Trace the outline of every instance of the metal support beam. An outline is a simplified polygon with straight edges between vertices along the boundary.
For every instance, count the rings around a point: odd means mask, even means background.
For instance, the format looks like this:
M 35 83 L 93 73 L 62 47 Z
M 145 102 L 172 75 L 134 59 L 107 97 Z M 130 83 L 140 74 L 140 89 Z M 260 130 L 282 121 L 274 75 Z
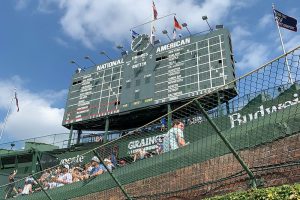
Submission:
M 108 140 L 108 136 L 109 124 L 109 119 L 107 116 L 106 118 L 105 121 L 106 119 L 105 124 L 105 131 L 103 140 L 105 144 Z
M 221 99 L 219 91 L 217 92 L 218 104 L 218 116 L 221 117 L 223 115 L 221 105 Z
M 101 157 L 97 152 L 96 150 L 93 150 L 94 154 L 98 157 L 101 163 L 103 164 L 107 171 L 118 186 L 121 190 L 128 200 L 132 200 L 132 199 L 127 193 L 121 184 L 111 171 L 110 172 L 108 168 L 105 164 Z
M 33 150 L 32 148 L 32 164 L 31 173 L 35 173 L 37 170 L 37 164 L 36 164 L 38 161 L 37 157 L 37 153 L 34 148 Z
M 229 102 L 228 101 L 224 102 L 226 103 L 226 107 L 227 115 L 231 114 L 230 113 L 230 109 Z
M 82 133 L 82 130 L 78 130 L 77 133 L 77 139 L 76 144 L 79 144 L 80 142 L 81 137 Z
M 223 134 L 219 127 L 215 124 L 215 122 L 211 119 L 207 113 L 203 108 L 200 102 L 196 99 L 195 102 L 198 107 L 201 111 L 205 117 L 222 140 L 232 153 L 234 156 L 238 161 L 246 172 L 250 178 L 251 182 L 251 186 L 255 188 L 256 188 L 257 184 L 256 185 L 256 180 L 253 173 L 242 159 L 238 154 L 231 144 L 226 138 Z
M 168 129 L 169 131 L 172 127 L 172 111 L 171 106 L 172 105 L 168 104 L 167 105 L 168 110 L 167 108 L 168 115 L 168 119 L 167 126 L 168 124 Z
M 68 147 L 67 145 L 68 149 L 71 145 L 71 143 L 73 132 L 73 125 L 71 125 L 69 136 L 68 143 Z
M 36 175 L 32 175 L 33 178 L 37 183 L 43 192 L 45 193 L 49 200 L 53 200 L 49 194 L 45 191 L 43 187 L 38 181 L 35 176 Z

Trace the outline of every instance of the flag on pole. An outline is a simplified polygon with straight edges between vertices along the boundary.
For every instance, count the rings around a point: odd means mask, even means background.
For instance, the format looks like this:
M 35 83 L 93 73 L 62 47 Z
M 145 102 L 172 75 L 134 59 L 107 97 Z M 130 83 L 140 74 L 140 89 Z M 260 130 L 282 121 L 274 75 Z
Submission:
M 275 20 L 277 20 L 279 26 L 283 28 L 285 28 L 292 31 L 297 32 L 297 19 L 294 18 L 286 15 L 275 9 L 274 8 L 274 12 Z
M 182 28 L 182 27 L 177 20 L 175 16 L 174 17 L 174 30 L 176 28 L 181 30 Z
M 156 20 L 158 15 L 158 13 L 156 7 L 154 3 L 154 1 L 152 1 L 153 3 L 152 8 L 153 6 L 153 12 L 154 20 Z
M 134 39 L 140 34 L 138 33 L 133 30 L 131 30 L 132 35 L 132 39 Z
M 17 109 L 17 112 L 19 112 L 19 102 L 17 97 L 17 93 L 15 91 L 15 97 Z
M 173 32 L 173 40 L 176 40 L 177 33 L 176 35 L 176 29 L 174 27 Z
M 156 29 L 154 25 L 152 25 L 151 32 L 150 43 L 153 44 L 154 44 L 155 39 L 155 35 Z

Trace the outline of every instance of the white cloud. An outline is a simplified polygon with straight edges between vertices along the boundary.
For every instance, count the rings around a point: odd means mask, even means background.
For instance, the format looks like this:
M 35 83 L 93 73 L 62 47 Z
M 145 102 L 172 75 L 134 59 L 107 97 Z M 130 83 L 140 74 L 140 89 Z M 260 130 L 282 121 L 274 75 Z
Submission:
M 286 37 L 290 38 L 287 40 L 289 41 L 284 44 L 285 46 L 286 52 L 287 52 L 299 46 L 300 44 L 300 35 L 293 34 L 295 35 L 290 34 L 290 35 Z M 280 46 L 280 50 L 282 53 L 281 44 Z
M 90 48 L 94 48 L 103 41 L 107 41 L 119 43 L 130 40 L 130 33 L 129 29 L 134 26 L 142 23 L 151 19 L 152 13 L 151 1 L 119 0 L 100 1 L 96 0 L 85 1 L 79 0 L 64 0 L 59 3 L 59 8 L 63 10 L 64 14 L 61 20 L 61 24 L 63 29 L 66 34 L 76 40 L 80 41 L 86 46 Z M 159 17 L 172 13 L 176 13 L 177 19 L 181 22 L 187 22 L 192 32 L 204 31 L 207 27 L 206 23 L 200 18 L 204 15 L 208 15 L 210 24 L 213 25 L 223 22 L 230 10 L 229 8 L 233 8 L 235 5 L 232 0 L 225 0 L 221 1 L 217 0 L 207 0 L 200 4 L 197 1 L 191 0 L 182 1 L 178 0 L 166 0 L 162 1 L 156 1 L 156 6 L 158 11 Z M 159 21 L 160 26 L 157 24 L 157 33 L 161 33 L 163 29 L 167 28 L 171 31 L 173 24 L 172 16 Z M 138 29 L 139 32 L 150 32 L 150 25 L 146 25 Z
M 70 46 L 67 42 L 59 37 L 55 37 L 53 38 L 56 43 L 66 48 L 69 48 Z
M 63 108 L 57 108 L 51 105 L 57 100 L 61 98 L 66 95 L 66 90 L 58 91 L 47 91 L 39 93 L 35 93 L 25 88 L 24 87 L 20 78 L 17 76 L 8 80 L 0 80 L 0 93 L 2 94 L 0 97 L 0 109 L 5 112 L 6 112 L 13 94 L 14 89 L 16 86 L 19 102 L 20 110 L 18 113 L 16 110 L 15 102 L 13 101 L 11 113 L 10 113 L 4 134 L 4 139 L 6 134 L 11 138 L 22 139 L 36 137 L 51 134 L 66 132 L 69 132 L 65 128 L 61 126 L 64 110 Z M 3 118 L 1 122 L 1 128 L 3 124 Z
M 233 42 L 233 47 L 237 52 L 241 51 L 246 47 L 249 45 L 249 37 L 251 36 L 251 32 L 249 31 L 245 28 L 241 26 L 237 26 L 232 30 L 231 35 Z
M 249 46 L 243 50 L 244 53 L 241 60 L 237 63 L 237 66 L 239 69 L 249 71 L 259 67 L 260 66 L 266 62 L 271 52 L 270 53 L 270 48 L 265 45 L 257 43 L 249 43 Z
M 274 18 L 272 14 L 267 14 L 263 16 L 260 20 L 258 26 L 261 28 L 265 28 L 271 25 L 274 26 L 275 22 L 274 23 Z

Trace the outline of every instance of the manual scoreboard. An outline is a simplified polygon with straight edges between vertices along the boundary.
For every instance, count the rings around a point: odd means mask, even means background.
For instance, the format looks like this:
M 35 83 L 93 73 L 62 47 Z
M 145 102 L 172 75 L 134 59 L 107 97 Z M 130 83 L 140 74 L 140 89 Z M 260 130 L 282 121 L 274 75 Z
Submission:
M 235 78 L 234 66 L 230 35 L 226 29 L 219 29 L 204 35 L 195 35 L 179 39 L 163 45 L 152 45 L 148 36 L 144 34 L 140 35 L 132 41 L 131 47 L 132 51 L 118 59 L 97 65 L 84 71 L 78 71 L 74 75 L 69 91 L 65 112 L 63 120 L 63 125 L 69 128 L 72 124 L 78 129 L 92 129 L 95 127 L 100 130 L 104 128 L 103 119 L 108 117 L 114 121 L 113 126 L 114 129 L 124 129 L 125 122 L 128 129 L 131 118 L 134 118 L 135 113 L 151 112 L 152 108 L 160 115 L 161 106 L 168 104 L 184 102 L 196 96 L 208 93 L 215 88 L 222 86 L 231 81 Z M 146 117 L 145 122 L 150 122 L 149 118 Z

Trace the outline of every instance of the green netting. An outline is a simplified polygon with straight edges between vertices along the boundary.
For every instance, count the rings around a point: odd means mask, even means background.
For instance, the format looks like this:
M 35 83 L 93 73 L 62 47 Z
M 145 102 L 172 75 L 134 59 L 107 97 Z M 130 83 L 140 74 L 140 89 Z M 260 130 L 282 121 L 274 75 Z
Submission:
M 300 46 L 277 58 L 248 74 L 234 81 L 198 97 L 183 105 L 170 102 L 169 107 L 170 112 L 160 118 L 134 130 L 130 131 L 119 138 L 106 143 L 93 143 L 90 147 L 83 150 L 74 146 L 66 152 L 56 152 L 56 157 L 60 160 L 65 157 L 74 159 L 66 159 L 58 165 L 34 174 L 34 180 L 40 184 L 33 184 L 33 193 L 28 195 L 19 195 L 17 199 L 128 199 L 170 199 L 174 198 L 189 199 L 198 199 L 235 190 L 246 189 L 255 186 L 270 186 L 300 181 L 299 175 L 295 172 L 299 171 L 300 121 L 299 99 L 300 93 L 299 78 Z M 180 120 L 185 127 L 183 132 L 186 145 L 167 152 L 161 148 L 166 143 L 170 123 Z M 94 177 L 88 177 L 89 163 L 94 156 L 101 160 L 111 159 L 101 164 L 109 165 L 114 164 L 111 174 L 107 172 Z M 78 177 L 79 181 L 50 189 L 57 181 L 59 175 L 58 168 L 62 168 L 62 164 L 67 164 L 72 172 L 74 177 Z M 26 177 L 17 177 L 14 185 L 8 184 L 0 187 L 1 199 L 14 187 L 24 188 Z M 218 134 L 223 134 L 245 164 L 244 168 Z M 222 132 L 218 133 L 211 123 L 207 120 L 199 105 L 203 107 L 205 111 Z M 288 73 L 285 59 L 287 59 L 290 69 Z M 141 147 L 146 151 L 145 155 L 140 151 Z M 288 79 L 291 74 L 292 80 Z M 15 195 L 13 190 L 11 196 Z M 92 145 L 97 145 L 94 149 Z M 264 179 L 264 185 L 261 184 Z

